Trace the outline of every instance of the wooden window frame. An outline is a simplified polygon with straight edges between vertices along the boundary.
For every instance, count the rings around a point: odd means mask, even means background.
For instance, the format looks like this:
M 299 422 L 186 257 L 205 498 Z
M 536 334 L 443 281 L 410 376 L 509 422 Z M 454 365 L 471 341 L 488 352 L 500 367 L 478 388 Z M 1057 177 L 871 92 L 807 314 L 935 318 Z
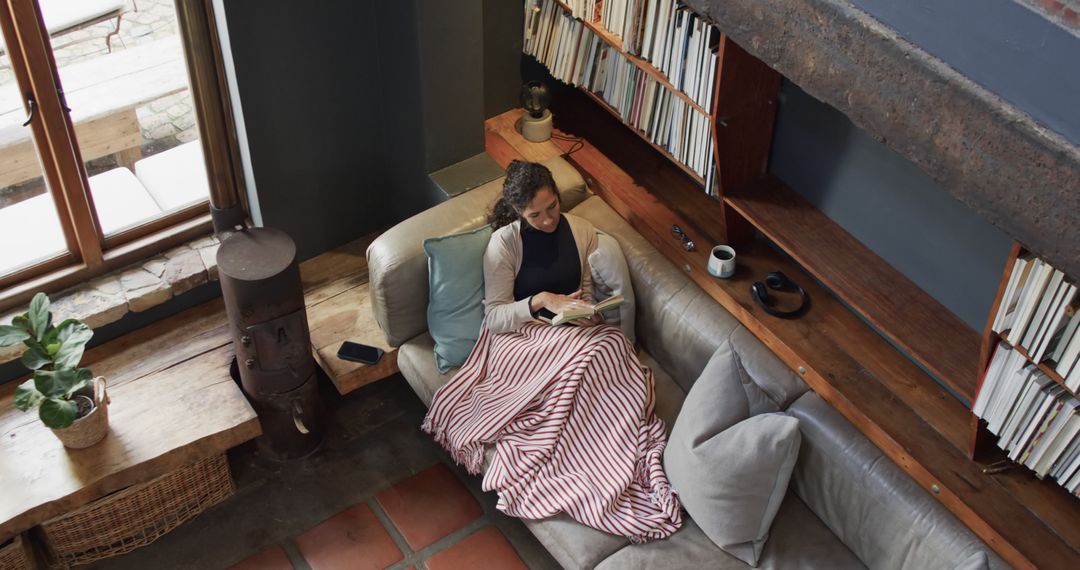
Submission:
M 33 95 L 37 105 L 37 115 L 31 126 L 44 177 L 55 204 L 68 251 L 0 277 L 0 312 L 24 303 L 37 291 L 56 291 L 88 280 L 212 232 L 209 203 L 218 208 L 240 207 L 247 212 L 235 125 L 232 118 L 222 55 L 211 0 L 177 0 L 175 7 L 210 189 L 210 199 L 105 237 L 94 211 L 85 168 L 69 115 L 63 111 L 58 70 L 36 0 L 0 0 L 0 29 L 9 42 L 8 53 L 19 90 Z

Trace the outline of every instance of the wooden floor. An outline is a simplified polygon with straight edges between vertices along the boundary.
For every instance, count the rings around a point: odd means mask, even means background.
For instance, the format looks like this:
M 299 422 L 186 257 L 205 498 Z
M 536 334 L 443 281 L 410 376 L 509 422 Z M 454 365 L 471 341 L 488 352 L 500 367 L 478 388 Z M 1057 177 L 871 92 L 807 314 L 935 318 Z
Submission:
M 716 280 L 704 271 L 709 248 L 687 253 L 670 235 L 671 224 L 678 223 L 700 244 L 721 243 L 716 221 L 723 219 L 722 204 L 704 195 L 683 173 L 652 152 L 635 150 L 635 135 L 617 136 L 619 125 L 594 125 L 592 121 L 612 121 L 605 113 L 576 112 L 572 109 L 555 110 L 557 134 L 584 136 L 583 146 L 567 158 L 583 172 L 591 187 L 643 235 L 750 330 L 863 433 L 1010 563 L 1019 567 L 1075 567 L 1080 543 L 1080 503 L 1050 483 L 1039 481 L 1018 470 L 990 476 L 966 456 L 970 431 L 966 404 L 892 346 L 845 305 L 803 273 L 798 264 L 764 243 L 744 244 L 739 249 L 739 269 L 731 280 Z M 746 295 L 751 283 L 777 268 L 798 279 L 812 296 L 813 308 L 798 320 L 781 320 L 765 315 Z M 486 140 L 488 152 L 504 167 L 512 158 L 540 160 L 565 153 L 572 143 L 555 139 L 541 144 L 526 142 L 514 127 L 520 111 L 511 111 L 487 121 Z M 963 362 L 959 366 L 974 365 L 978 350 L 976 336 L 971 363 Z M 603 140 L 604 148 L 595 147 L 591 140 Z M 958 396 L 970 399 L 969 390 Z M 621 169 L 625 163 L 634 175 Z

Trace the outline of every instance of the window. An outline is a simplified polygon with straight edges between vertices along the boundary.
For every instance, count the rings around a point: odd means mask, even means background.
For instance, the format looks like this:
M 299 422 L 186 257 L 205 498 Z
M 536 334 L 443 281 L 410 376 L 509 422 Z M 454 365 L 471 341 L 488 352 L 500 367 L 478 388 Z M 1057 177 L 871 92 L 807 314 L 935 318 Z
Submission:
M 239 199 L 239 180 L 232 165 L 231 124 L 225 109 L 210 3 L 185 0 L 1 0 L 0 31 L 3 41 L 0 57 L 0 288 L 0 310 L 22 302 L 36 290 L 59 288 L 108 271 L 205 233 L 211 226 L 207 199 L 213 191 L 217 204 L 235 205 Z

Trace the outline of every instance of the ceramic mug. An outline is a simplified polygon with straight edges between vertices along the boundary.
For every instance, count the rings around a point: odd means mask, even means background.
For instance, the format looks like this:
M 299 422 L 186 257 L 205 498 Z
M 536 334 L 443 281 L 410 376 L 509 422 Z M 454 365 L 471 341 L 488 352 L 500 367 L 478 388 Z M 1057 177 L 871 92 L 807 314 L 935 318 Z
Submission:
M 734 274 L 736 265 L 736 252 L 732 247 L 725 245 L 718 245 L 713 248 L 710 254 L 707 268 L 709 273 L 715 277 L 724 278 L 729 278 Z

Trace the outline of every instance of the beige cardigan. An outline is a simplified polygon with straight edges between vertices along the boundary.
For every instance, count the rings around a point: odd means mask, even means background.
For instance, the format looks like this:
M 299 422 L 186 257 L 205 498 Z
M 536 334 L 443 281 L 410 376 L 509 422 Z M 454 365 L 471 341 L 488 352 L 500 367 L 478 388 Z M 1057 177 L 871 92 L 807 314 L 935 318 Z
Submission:
M 485 319 L 484 324 L 493 334 L 515 331 L 524 324 L 533 321 L 528 298 L 515 302 L 513 294 L 515 280 L 522 262 L 521 219 L 497 230 L 492 234 L 484 255 Z M 588 262 L 588 255 L 597 248 L 597 234 L 593 225 L 583 218 L 563 213 L 570 226 L 576 244 L 581 265 L 581 283 L 582 299 L 593 303 L 591 271 Z

